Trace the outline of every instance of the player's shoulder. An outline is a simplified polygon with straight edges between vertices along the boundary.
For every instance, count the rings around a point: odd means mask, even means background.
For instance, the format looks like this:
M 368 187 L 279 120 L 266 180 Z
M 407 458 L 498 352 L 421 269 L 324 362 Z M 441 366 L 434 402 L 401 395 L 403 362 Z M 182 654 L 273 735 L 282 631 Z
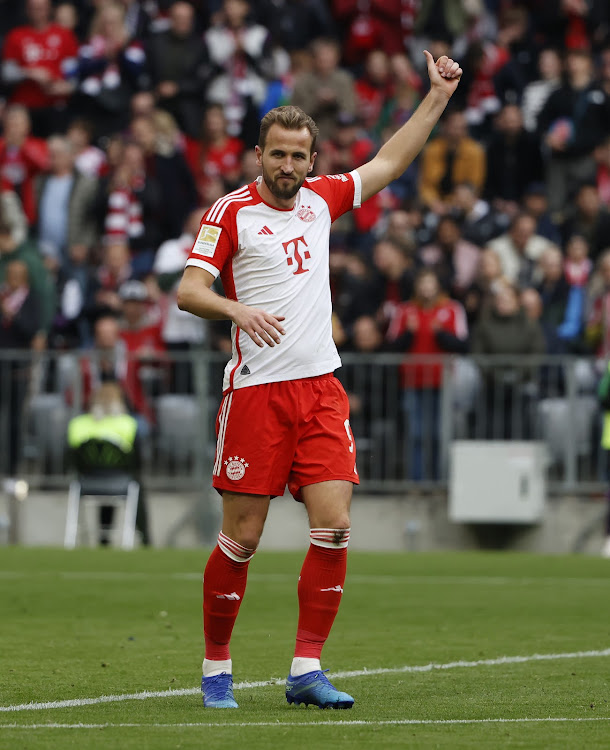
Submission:
M 341 194 L 350 189 L 353 184 L 353 176 L 349 173 L 343 173 L 341 174 L 334 174 L 324 175 L 307 178 L 304 183 L 303 187 L 310 190 L 326 200 Z
M 343 183 L 348 183 L 353 179 L 350 173 L 340 173 L 338 174 L 330 174 L 311 177 L 306 178 L 304 185 L 314 190 L 322 188 L 323 187 L 335 185 Z
M 234 220 L 239 210 L 248 205 L 252 205 L 258 202 L 256 195 L 254 196 L 250 183 L 229 193 L 216 201 L 208 210 L 204 215 L 203 222 L 208 223 L 221 225 Z

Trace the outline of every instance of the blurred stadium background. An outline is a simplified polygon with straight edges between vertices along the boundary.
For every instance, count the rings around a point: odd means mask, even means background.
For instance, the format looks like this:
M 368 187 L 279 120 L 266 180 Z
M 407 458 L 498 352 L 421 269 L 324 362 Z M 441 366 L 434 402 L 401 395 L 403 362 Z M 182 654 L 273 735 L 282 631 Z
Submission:
M 465 70 L 457 95 L 423 153 L 400 180 L 335 225 L 330 249 L 335 336 L 345 366 L 337 373 L 349 393 L 361 481 L 354 503 L 353 547 L 400 550 L 487 547 L 600 554 L 606 537 L 607 451 L 601 446 L 605 408 L 597 395 L 610 351 L 610 13 L 606 1 L 384 0 L 365 2 L 306 0 L 219 0 L 183 2 L 0 0 L 1 70 L 0 223 L 0 541 L 30 545 L 63 545 L 72 468 L 66 438 L 69 419 L 86 411 L 98 383 L 117 380 L 140 427 L 141 476 L 154 546 L 198 546 L 215 540 L 220 506 L 210 484 L 216 414 L 228 344 L 228 327 L 187 317 L 175 306 L 175 289 L 201 215 L 220 195 L 257 177 L 252 157 L 260 117 L 273 106 L 294 101 L 321 124 L 317 173 L 346 172 L 366 160 L 410 115 L 427 90 L 422 48 L 455 56 Z M 277 500 L 264 541 L 272 549 L 303 545 L 301 508 Z M 95 515 L 87 511 L 79 542 L 95 544 Z

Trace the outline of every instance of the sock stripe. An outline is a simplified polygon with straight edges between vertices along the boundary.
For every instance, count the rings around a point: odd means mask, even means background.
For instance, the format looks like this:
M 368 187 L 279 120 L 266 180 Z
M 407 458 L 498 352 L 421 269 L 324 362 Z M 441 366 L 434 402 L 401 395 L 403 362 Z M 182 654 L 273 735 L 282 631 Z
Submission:
M 336 549 L 347 548 L 350 536 L 350 529 L 339 529 L 313 528 L 310 531 L 310 542 L 315 545 L 326 548 Z
M 245 547 L 236 542 L 220 531 L 218 537 L 218 544 L 221 550 L 230 558 L 238 562 L 245 562 L 251 559 L 256 551 Z

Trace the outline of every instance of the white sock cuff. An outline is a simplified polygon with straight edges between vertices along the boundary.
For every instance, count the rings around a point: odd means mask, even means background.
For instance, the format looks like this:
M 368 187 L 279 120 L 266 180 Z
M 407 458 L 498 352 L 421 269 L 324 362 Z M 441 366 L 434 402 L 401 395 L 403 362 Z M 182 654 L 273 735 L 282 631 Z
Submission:
M 333 549 L 347 548 L 350 536 L 350 528 L 344 529 L 312 528 L 310 531 L 310 542 L 315 545 L 326 548 Z
M 294 657 L 290 670 L 290 675 L 294 677 L 300 676 L 316 670 L 321 670 L 320 660 L 314 658 Z
M 232 659 L 224 660 L 210 660 L 204 658 L 202 665 L 202 673 L 204 677 L 209 677 L 224 673 L 228 674 L 232 674 Z
M 247 548 L 241 545 L 230 538 L 221 531 L 218 536 L 218 545 L 223 552 L 231 559 L 237 562 L 247 562 L 252 558 L 256 550 Z

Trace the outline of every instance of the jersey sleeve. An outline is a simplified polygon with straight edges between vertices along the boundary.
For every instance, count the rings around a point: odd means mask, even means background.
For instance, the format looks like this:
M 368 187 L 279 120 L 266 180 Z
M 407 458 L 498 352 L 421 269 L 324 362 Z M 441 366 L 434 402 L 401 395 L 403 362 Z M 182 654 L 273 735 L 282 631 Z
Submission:
M 237 248 L 237 233 L 234 215 L 230 211 L 219 223 L 211 222 L 207 219 L 213 209 L 210 209 L 203 217 L 198 233 L 185 266 L 194 266 L 204 269 L 217 278 L 230 258 L 234 255 Z
M 2 53 L 2 59 L 6 61 L 12 61 L 17 64 L 24 64 L 20 50 L 19 39 L 19 30 L 15 29 L 6 36 Z
M 453 332 L 456 337 L 462 340 L 466 340 L 468 337 L 468 326 L 466 313 L 464 307 L 460 302 L 454 300 L 452 301 L 453 321 Z
M 308 187 L 321 196 L 329 207 L 331 221 L 335 221 L 341 215 L 352 209 L 361 207 L 361 178 L 356 169 L 349 173 L 321 176 L 307 180 Z

